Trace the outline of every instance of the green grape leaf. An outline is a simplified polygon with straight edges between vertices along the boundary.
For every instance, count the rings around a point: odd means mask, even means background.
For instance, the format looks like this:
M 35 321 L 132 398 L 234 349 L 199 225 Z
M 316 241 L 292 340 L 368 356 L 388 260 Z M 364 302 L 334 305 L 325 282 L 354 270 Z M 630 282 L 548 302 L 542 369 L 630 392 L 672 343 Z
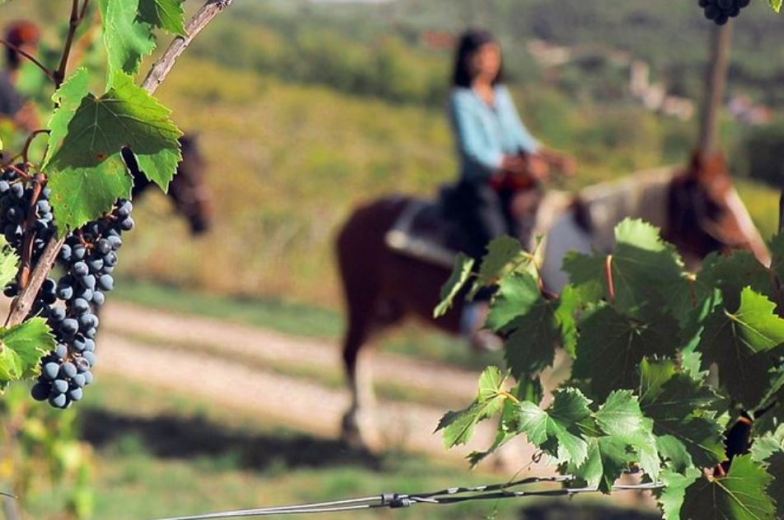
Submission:
M 468 460 L 472 468 L 479 464 L 484 459 L 506 443 L 519 435 L 520 410 L 517 404 L 511 400 L 506 400 L 502 410 L 497 434 L 493 444 L 485 451 L 473 451 L 468 456 Z
M 708 287 L 720 289 L 726 308 L 735 308 L 739 307 L 741 294 L 745 287 L 750 287 L 756 292 L 764 295 L 773 300 L 775 295 L 770 282 L 770 271 L 758 261 L 750 251 L 738 250 L 726 255 L 710 254 L 705 258 L 702 268 L 697 276 L 698 283 Z
M 590 486 L 597 486 L 600 491 L 606 494 L 610 493 L 615 482 L 623 473 L 637 458 L 634 452 L 629 447 L 625 440 L 611 436 L 604 436 L 589 439 L 588 455 L 586 461 L 581 465 L 577 467 L 572 466 L 571 474 L 584 481 Z
M 773 519 L 775 514 L 775 504 L 766 491 L 772 479 L 761 465 L 753 460 L 749 454 L 735 457 L 726 476 L 710 479 L 703 476 L 686 489 L 683 505 L 680 510 L 680 518 L 684 520 L 719 519 L 750 520 Z
M 20 259 L 18 255 L 12 249 L 3 235 L 0 235 L 0 287 L 4 287 L 16 278 L 18 268 Z
M 712 362 L 718 365 L 720 381 L 734 399 L 738 401 L 748 409 L 754 409 L 769 392 L 778 362 L 775 353 L 776 348 L 784 342 L 784 320 L 773 313 L 773 304 L 764 297 L 749 288 L 744 288 L 741 294 L 740 303 L 737 312 L 731 313 L 719 304 L 705 321 L 705 328 L 697 348 L 702 354 L 703 369 L 709 367 Z
M 51 199 L 60 233 L 77 228 L 109 211 L 117 198 L 130 197 L 132 181 L 122 157 L 122 150 L 127 147 L 133 152 L 140 168 L 148 178 L 166 191 L 181 157 L 178 139 L 182 134 L 170 119 L 170 111 L 132 81 L 127 75 L 119 74 L 112 89 L 99 98 L 89 95 L 84 98 L 68 124 L 67 134 L 48 165 L 49 185 L 52 191 Z
M 68 127 L 76 112 L 83 100 L 89 93 L 89 71 L 82 66 L 67 78 L 53 95 L 52 100 L 57 107 L 50 118 L 46 128 L 50 130 L 47 151 L 43 163 L 42 169 L 46 170 L 49 162 L 54 154 L 61 146 L 68 132 Z
M 184 24 L 183 0 L 139 0 L 139 7 L 138 16 L 139 20 L 177 35 L 182 36 L 186 35 Z
M 686 493 L 686 489 L 696 481 L 701 476 L 701 472 L 697 469 L 692 467 L 687 469 L 684 473 L 667 470 L 661 471 L 660 480 L 664 483 L 665 487 L 660 493 L 659 500 L 665 520 L 688 520 L 681 516 L 681 510 Z
M 533 306 L 542 299 L 540 290 L 534 277 L 527 273 L 519 273 L 515 272 L 501 278 L 499 282 L 499 287 L 494 296 L 490 312 L 487 319 L 487 326 L 494 331 L 500 331 L 516 318 L 529 312 Z
M 662 460 L 667 461 L 667 468 L 678 473 L 684 473 L 689 469 L 695 467 L 692 458 L 681 440 L 671 435 L 660 435 L 656 437 L 656 446 Z M 654 430 L 657 428 L 654 423 Z
M 508 397 L 503 391 L 504 378 L 500 371 L 497 367 L 487 367 L 480 377 L 478 398 L 468 407 L 459 411 L 451 411 L 444 415 L 435 431 L 443 430 L 443 436 L 446 447 L 451 447 L 468 442 L 473 436 L 475 428 L 478 423 L 499 413 Z
M 560 461 L 580 465 L 587 459 L 588 444 L 580 435 L 579 423 L 592 415 L 589 407 L 590 401 L 577 389 L 569 388 L 556 392 L 552 405 L 547 410 L 543 410 L 533 403 L 527 402 L 520 403 L 519 420 L 519 431 L 526 434 L 530 442 L 557 457 Z
M 768 460 L 767 471 L 773 480 L 768 489 L 768 494 L 775 498 L 777 507 L 776 514 L 776 518 L 784 518 L 784 451 L 780 451 L 772 455 Z
M 453 268 L 450 277 L 441 289 L 440 297 L 440 301 L 434 310 L 433 317 L 437 318 L 445 315 L 453 305 L 455 299 L 470 277 L 474 264 L 474 259 L 467 256 L 462 253 L 458 253 L 454 260 Z
M 522 272 L 526 271 L 533 275 L 536 274 L 533 255 L 523 250 L 522 246 L 519 241 L 508 236 L 501 236 L 491 241 L 487 247 L 487 252 L 482 259 L 475 286 L 470 296 L 472 297 L 479 288 L 495 285 L 501 277 L 513 271 Z
M 751 453 L 754 459 L 759 462 L 764 462 L 775 453 L 780 451 L 784 453 L 784 423 L 774 431 L 756 438 L 751 447 Z
M 641 365 L 640 404 L 643 413 L 654 421 L 654 433 L 658 436 L 668 438 L 662 442 L 666 448 L 665 456 L 669 457 L 675 466 L 682 470 L 684 465 L 682 451 L 685 450 L 696 465 L 702 467 L 711 467 L 722 461 L 725 456 L 721 424 L 709 418 L 711 412 L 717 408 L 719 397 L 706 385 L 701 384 L 684 374 L 676 373 L 674 364 L 670 360 L 654 362 L 644 359 Z M 676 442 L 682 445 L 676 446 Z
M 777 507 L 777 518 L 784 518 L 784 424 L 780 424 L 775 432 L 770 432 L 755 439 L 751 447 L 751 456 L 757 462 L 762 463 L 773 480 L 768 490 L 768 494 L 776 499 Z
M 513 376 L 519 379 L 527 378 L 539 372 L 553 363 L 555 355 L 555 349 L 561 338 L 560 329 L 555 316 L 554 303 L 539 296 L 538 300 L 529 310 L 526 314 L 515 319 L 508 328 L 513 330 L 505 343 L 504 355 L 508 367 Z
M 771 7 L 776 13 L 780 13 L 782 8 L 782 4 L 784 3 L 784 0 L 768 0 Z
M 139 11 L 139 0 L 99 0 L 99 6 L 103 20 L 103 41 L 107 52 L 108 64 L 108 87 L 113 86 L 118 76 L 118 71 L 134 76 L 138 71 L 142 58 L 152 53 L 155 48 L 155 42 L 151 25 L 139 19 L 137 15 Z
M 592 397 L 600 400 L 606 398 L 612 390 L 620 388 L 636 388 L 639 382 L 637 366 L 644 357 L 663 356 L 673 356 L 679 344 L 678 327 L 674 319 L 666 315 L 662 315 L 658 322 L 646 323 L 621 315 L 611 306 L 602 306 L 583 320 L 577 344 L 577 355 L 573 368 L 573 377 L 588 380 Z
M 578 322 L 586 316 L 592 306 L 591 304 L 599 299 L 601 296 L 592 292 L 588 286 L 580 286 L 566 285 L 562 291 L 560 296 L 555 314 L 556 319 L 560 327 L 562 339 L 563 347 L 573 359 L 576 355 L 576 350 L 579 333 Z
M 641 220 L 625 219 L 615 229 L 616 246 L 612 256 L 612 272 L 615 289 L 615 304 L 618 308 L 632 313 L 636 313 L 650 310 L 659 311 L 662 305 L 666 304 L 675 287 L 688 284 L 682 275 L 682 262 L 674 247 L 661 239 L 659 229 Z
M 655 439 L 652 433 L 652 420 L 643 416 L 638 399 L 629 390 L 619 390 L 610 394 L 606 401 L 594 415 L 596 422 L 604 433 L 624 441 L 638 453 L 640 464 L 648 475 L 654 478 L 658 476 L 660 465 Z
M 14 327 L 0 329 L 0 385 L 5 386 L 8 382 L 30 377 L 36 374 L 39 367 L 40 358 L 55 347 L 55 341 L 45 319 L 36 317 L 28 320 Z
M 584 292 L 588 300 L 597 300 L 606 296 L 605 267 L 606 256 L 597 255 L 586 255 L 575 252 L 569 252 L 565 257 L 563 263 L 563 270 L 569 275 L 570 285 Z

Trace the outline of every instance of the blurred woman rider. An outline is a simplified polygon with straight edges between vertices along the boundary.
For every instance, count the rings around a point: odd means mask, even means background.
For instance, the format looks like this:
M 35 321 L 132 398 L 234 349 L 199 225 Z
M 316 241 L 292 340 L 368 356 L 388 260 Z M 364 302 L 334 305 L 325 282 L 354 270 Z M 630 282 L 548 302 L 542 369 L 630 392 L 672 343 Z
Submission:
M 20 49 L 31 54 L 35 54 L 40 37 L 40 31 L 36 25 L 28 21 L 17 21 L 8 26 L 5 36 L 5 40 L 8 44 L 5 49 L 6 69 L 0 72 L 0 118 L 11 118 L 16 125 L 27 131 L 32 131 L 40 127 L 39 119 L 34 106 L 23 97 L 16 87 L 19 77 L 23 57 L 16 49 Z
M 462 35 L 457 49 L 450 102 L 450 115 L 460 160 L 460 178 L 452 211 L 466 237 L 465 252 L 476 259 L 482 256 L 489 241 L 503 234 L 509 234 L 522 240 L 527 246 L 541 194 L 541 183 L 548 178 L 551 166 L 568 174 L 575 168 L 571 159 L 543 148 L 522 123 L 510 93 L 504 85 L 501 47 L 489 31 L 469 30 Z M 464 317 L 464 332 L 471 334 L 482 324 L 486 305 L 468 305 Z M 511 202 L 524 202 L 512 215 Z

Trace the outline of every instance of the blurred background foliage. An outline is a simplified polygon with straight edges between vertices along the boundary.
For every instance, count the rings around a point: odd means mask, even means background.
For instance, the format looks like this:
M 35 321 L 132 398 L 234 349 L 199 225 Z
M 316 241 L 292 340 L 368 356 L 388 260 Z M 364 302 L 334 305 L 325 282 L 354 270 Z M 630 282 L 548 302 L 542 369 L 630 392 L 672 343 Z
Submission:
M 452 57 L 450 36 L 466 25 L 483 25 L 496 31 L 504 43 L 508 80 L 527 125 L 544 143 L 574 153 L 581 163 L 580 176 L 561 188 L 570 189 L 660 165 L 684 163 L 696 141 L 696 119 L 686 122 L 647 111 L 627 93 L 628 72 L 607 57 L 618 51 L 649 62 L 652 78 L 666 85 L 668 91 L 700 100 L 709 26 L 688 1 L 664 6 L 641 0 L 487 0 L 400 0 L 374 5 L 312 2 L 300 0 L 241 1 L 199 37 L 160 92 L 183 130 L 198 133 L 209 163 L 209 182 L 217 194 L 218 217 L 215 232 L 199 240 L 188 240 L 185 223 L 171 217 L 168 202 L 156 194 L 141 204 L 139 231 L 131 235 L 121 270 L 126 277 L 238 296 L 274 297 L 335 308 L 341 304 L 332 261 L 332 239 L 337 228 L 356 203 L 395 191 L 431 196 L 440 184 L 454 179 L 456 164 L 444 109 Z M 760 3 L 747 10 L 737 23 L 729 93 L 740 93 L 779 112 L 784 102 L 779 84 L 784 77 L 784 33 L 778 26 L 781 22 Z M 774 151 L 782 138 L 781 126 L 749 128 L 727 119 L 724 125 L 724 146 L 733 164 L 741 191 L 766 237 L 774 231 L 776 200 L 762 184 L 744 180 L 750 173 L 774 186 L 781 178 L 781 161 L 775 152 L 757 151 L 758 145 Z M 532 38 L 589 49 L 588 58 L 543 70 L 526 50 Z M 35 3 L 44 20 L 61 14 L 50 2 Z M 21 16 L 32 13 L 12 4 L 6 9 Z

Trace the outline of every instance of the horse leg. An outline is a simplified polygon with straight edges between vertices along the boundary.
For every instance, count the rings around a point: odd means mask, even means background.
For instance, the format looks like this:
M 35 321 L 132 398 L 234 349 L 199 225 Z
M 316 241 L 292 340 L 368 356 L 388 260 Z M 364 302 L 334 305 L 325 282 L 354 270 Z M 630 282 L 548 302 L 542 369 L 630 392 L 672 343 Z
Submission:
M 345 338 L 343 348 L 343 359 L 346 376 L 350 391 L 350 405 L 342 420 L 341 435 L 343 440 L 352 446 L 373 451 L 379 449 L 382 443 L 373 416 L 376 402 L 374 393 L 368 356 L 360 357 L 360 351 L 369 338 L 370 320 L 368 316 L 370 309 L 366 307 L 362 309 L 365 315 L 359 316 L 362 311 L 350 313 L 348 329 Z

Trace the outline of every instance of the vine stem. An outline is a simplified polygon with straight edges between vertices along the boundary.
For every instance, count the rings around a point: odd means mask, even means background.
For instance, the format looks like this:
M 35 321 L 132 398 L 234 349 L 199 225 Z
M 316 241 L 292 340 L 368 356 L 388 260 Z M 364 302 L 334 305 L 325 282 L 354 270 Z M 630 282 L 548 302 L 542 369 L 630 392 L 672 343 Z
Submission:
M 616 298 L 616 294 L 613 273 L 612 268 L 613 260 L 613 256 L 611 255 L 607 255 L 605 263 L 605 275 L 608 287 L 608 292 L 611 303 L 614 303 Z
M 79 4 L 79 0 L 72 0 L 72 5 L 69 23 L 69 28 L 58 68 L 54 71 L 53 76 L 56 89 L 60 87 L 65 77 L 70 53 L 76 32 L 83 19 L 89 0 L 84 0 L 81 10 Z
M 176 37 L 158 61 L 150 69 L 142 85 L 145 90 L 152 94 L 164 80 L 171 70 L 177 59 L 185 50 L 199 33 L 221 12 L 231 4 L 234 0 L 207 0 L 200 10 L 196 13 L 186 26 L 186 35 Z
M 203 30 L 212 20 L 233 2 L 233 0 L 207 0 L 186 26 L 187 36 L 177 36 L 171 43 L 160 59 L 152 66 L 141 86 L 151 94 L 161 85 L 172 69 L 176 60 L 190 44 L 197 34 Z M 31 274 L 27 285 L 13 302 L 5 326 L 14 326 L 22 323 L 31 311 L 34 301 L 51 269 L 65 241 L 65 236 L 59 238 L 54 236 L 48 243 Z M 84 0 L 80 13 L 78 0 L 73 0 L 69 32 L 60 66 L 55 74 L 65 74 L 70 49 L 76 30 L 86 11 L 86 6 L 89 0 Z
M 40 62 L 36 57 L 25 51 L 19 47 L 4 39 L 0 39 L 0 44 L 5 46 L 19 54 L 29 60 L 45 73 L 50 79 L 54 80 L 53 72 L 47 67 Z

